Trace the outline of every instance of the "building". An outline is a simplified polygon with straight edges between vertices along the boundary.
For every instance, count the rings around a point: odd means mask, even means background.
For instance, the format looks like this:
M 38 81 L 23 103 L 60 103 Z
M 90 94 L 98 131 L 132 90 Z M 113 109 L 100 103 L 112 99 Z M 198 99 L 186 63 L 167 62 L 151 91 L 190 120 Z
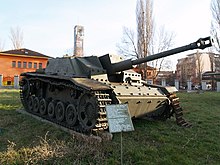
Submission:
M 190 54 L 186 57 L 178 60 L 178 62 L 176 66 L 176 79 L 178 79 L 180 83 L 180 85 L 185 86 L 189 80 L 191 81 L 193 85 L 201 84 L 202 76 L 202 74 L 208 71 L 213 71 L 211 72 L 220 71 L 220 55 L 212 53 L 199 52 L 197 51 L 196 53 Z
M 172 71 L 159 71 L 159 72 L 156 78 L 156 82 L 154 83 L 158 84 L 162 84 L 162 81 L 165 80 L 166 82 L 166 86 L 174 86 L 175 84 L 174 80 L 175 82 L 175 73 Z
M 83 49 L 84 49 L 83 47 L 84 43 L 83 45 L 84 35 L 84 27 L 79 25 L 76 25 L 74 28 L 74 54 L 75 56 L 79 56 L 79 57 L 84 55 Z
M 146 80 L 150 83 L 152 84 L 153 82 L 154 84 L 155 76 L 157 73 L 157 69 L 153 67 L 149 66 L 148 65 L 146 70 L 137 66 L 138 67 L 133 68 L 134 71 L 142 75 L 141 76 L 144 80 L 143 76 L 144 78 L 144 72 L 146 72 L 145 75 L 147 76 Z
M 45 55 L 28 49 L 23 48 L 21 49 L 11 50 L 0 52 L 0 70 L 1 82 L 3 86 L 9 86 L 14 85 L 14 78 L 15 76 L 19 76 L 22 72 L 31 72 L 36 70 L 37 69 L 41 68 L 45 68 L 48 60 L 50 57 Z

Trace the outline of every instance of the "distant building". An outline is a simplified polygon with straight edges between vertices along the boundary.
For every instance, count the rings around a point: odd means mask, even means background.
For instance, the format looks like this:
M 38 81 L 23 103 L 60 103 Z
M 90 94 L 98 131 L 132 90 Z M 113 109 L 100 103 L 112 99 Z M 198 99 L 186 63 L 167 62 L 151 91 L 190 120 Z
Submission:
M 153 84 L 153 81 L 155 77 L 154 77 L 157 72 L 157 69 L 153 67 L 149 66 L 148 65 L 146 70 L 142 69 L 144 68 L 139 68 L 138 66 L 132 69 L 134 70 L 134 71 L 142 75 L 141 76 L 143 79 L 144 75 L 143 77 L 145 70 L 146 72 L 147 80 L 152 82 Z
M 79 25 L 76 25 L 74 28 L 74 56 L 78 56 L 80 57 L 84 55 L 83 49 L 85 48 L 83 48 L 84 42 L 83 44 L 84 40 L 84 27 Z
M 190 54 L 186 57 L 178 60 L 178 62 L 176 66 L 176 77 L 180 82 L 180 84 L 184 86 L 186 85 L 188 80 L 192 81 L 192 84 L 197 85 L 195 84 L 200 84 L 202 79 L 202 75 L 204 72 L 211 71 L 220 71 L 220 55 L 212 53 L 199 52 L 197 51 L 196 53 Z
M 50 57 L 45 55 L 28 49 L 23 48 L 21 49 L 11 50 L 0 52 L 0 71 L 1 81 L 3 82 L 3 86 L 9 86 L 14 85 L 14 76 L 18 76 L 23 72 L 31 72 L 36 70 L 37 69 L 41 68 L 45 68 L 48 60 Z
M 156 78 L 156 82 L 154 83 L 158 84 L 162 84 L 161 83 L 163 79 L 166 81 L 166 85 L 170 86 L 174 86 L 175 84 L 174 80 L 175 82 L 175 73 L 172 71 L 160 71 L 157 76 Z

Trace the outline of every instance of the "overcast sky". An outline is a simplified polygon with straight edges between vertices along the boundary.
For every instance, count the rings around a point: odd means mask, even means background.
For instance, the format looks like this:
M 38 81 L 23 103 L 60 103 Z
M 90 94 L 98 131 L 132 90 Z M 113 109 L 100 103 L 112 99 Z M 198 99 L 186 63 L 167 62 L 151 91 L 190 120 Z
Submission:
M 136 20 L 135 16 L 136 0 L 52 0 L 0 0 L 0 41 L 4 43 L 4 50 L 12 49 L 12 44 L 9 38 L 10 32 L 10 28 L 20 27 L 23 31 L 24 37 L 24 47 L 53 57 L 60 57 L 67 53 L 73 47 L 74 39 L 74 26 L 78 24 L 84 26 L 85 30 L 84 47 L 85 55 L 102 55 L 108 53 L 117 53 L 116 43 L 120 43 L 123 34 L 122 27 L 125 26 L 136 30 Z M 154 0 L 154 17 L 156 21 L 156 26 L 159 27 L 164 25 L 167 30 L 175 34 L 175 46 L 181 46 L 195 41 L 201 37 L 205 37 L 210 35 L 210 25 L 211 19 L 210 4 L 210 0 Z M 181 56 L 176 56 L 171 58 L 175 60 Z

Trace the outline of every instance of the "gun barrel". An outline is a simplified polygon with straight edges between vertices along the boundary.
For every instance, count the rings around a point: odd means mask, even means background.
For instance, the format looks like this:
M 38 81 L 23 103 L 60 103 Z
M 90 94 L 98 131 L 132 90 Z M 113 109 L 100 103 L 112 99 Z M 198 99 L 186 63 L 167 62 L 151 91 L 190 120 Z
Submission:
M 171 50 L 166 51 L 152 55 L 148 56 L 144 58 L 136 59 L 138 60 L 133 60 L 132 63 L 134 65 L 140 64 L 146 62 L 147 62 L 161 58 L 175 54 L 189 50 L 198 49 L 204 49 L 208 47 L 212 46 L 212 41 L 211 37 L 207 37 L 205 38 L 201 38 L 195 42 L 188 45 L 183 46 L 181 47 L 175 48 Z
M 201 38 L 199 39 L 195 42 L 191 43 L 191 44 L 176 48 L 166 51 L 152 55 L 142 58 L 141 58 L 134 60 L 127 60 L 112 64 L 112 68 L 110 73 L 113 73 L 126 70 L 128 69 L 132 69 L 134 64 L 135 65 L 136 65 L 147 62 L 161 58 L 175 54 L 189 50 L 198 49 L 204 49 L 208 47 L 212 46 L 213 40 L 210 38 L 212 37 L 204 37 L 206 38 Z

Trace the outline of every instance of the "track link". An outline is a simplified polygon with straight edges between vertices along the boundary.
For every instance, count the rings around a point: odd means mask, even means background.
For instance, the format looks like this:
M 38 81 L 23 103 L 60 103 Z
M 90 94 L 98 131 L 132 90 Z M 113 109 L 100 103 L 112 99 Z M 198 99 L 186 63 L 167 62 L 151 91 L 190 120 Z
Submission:
M 98 101 L 99 111 L 99 116 L 97 120 L 97 124 L 96 124 L 94 129 L 92 130 L 94 131 L 98 131 L 107 130 L 109 126 L 108 124 L 107 113 L 106 115 L 106 110 L 105 106 L 109 104 L 111 104 L 112 100 L 110 98 L 109 94 L 104 91 L 95 91 L 95 95 Z
M 177 125 L 188 128 L 192 127 L 192 125 L 186 121 L 183 117 L 183 110 L 181 106 L 180 107 L 180 102 L 178 96 L 177 98 L 176 94 L 172 94 L 169 96 L 170 102 L 171 100 L 171 105 L 173 109 L 175 116 Z

